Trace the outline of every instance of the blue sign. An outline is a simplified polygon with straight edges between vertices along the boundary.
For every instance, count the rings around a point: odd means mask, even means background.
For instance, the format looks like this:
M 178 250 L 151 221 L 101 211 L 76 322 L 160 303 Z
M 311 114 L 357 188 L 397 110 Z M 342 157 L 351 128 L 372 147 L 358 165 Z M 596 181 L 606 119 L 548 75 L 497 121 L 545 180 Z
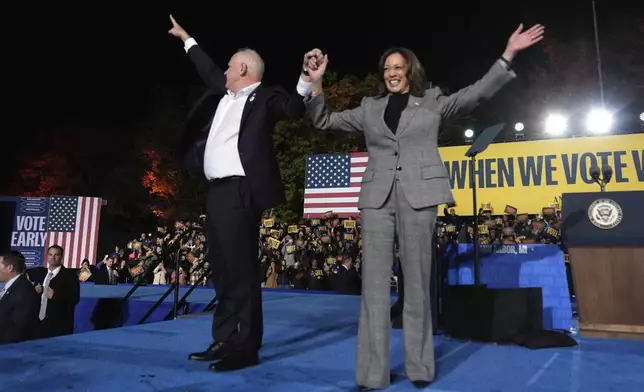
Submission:
M 572 309 L 563 251 L 557 245 L 535 244 L 519 245 L 480 245 L 480 275 L 481 283 L 491 288 L 505 288 L 538 287 L 542 288 L 544 329 L 552 329 L 567 330 L 571 327 L 572 317 Z M 445 247 L 444 254 L 445 265 L 449 265 L 448 278 L 448 285 L 467 285 L 474 284 L 474 244 L 450 244 Z
M 19 251 L 25 256 L 27 268 L 31 268 L 44 265 L 45 247 L 47 236 L 47 224 L 49 213 L 49 198 L 25 197 L 8 197 L 0 196 L 0 201 L 7 202 L 13 202 L 15 205 L 15 211 L 12 231 L 10 241 L 11 250 Z

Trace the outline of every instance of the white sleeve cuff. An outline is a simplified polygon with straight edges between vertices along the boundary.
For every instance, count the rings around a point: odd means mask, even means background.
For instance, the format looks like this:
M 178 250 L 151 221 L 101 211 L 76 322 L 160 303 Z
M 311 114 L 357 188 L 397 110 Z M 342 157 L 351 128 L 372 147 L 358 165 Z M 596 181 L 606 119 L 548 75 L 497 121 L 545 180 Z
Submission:
M 188 38 L 184 43 L 184 48 L 187 53 L 188 51 L 192 46 L 197 45 L 197 43 L 195 39 L 193 38 Z
M 296 89 L 297 91 L 301 96 L 306 97 L 310 95 L 312 90 L 312 84 L 303 80 L 300 76 Z

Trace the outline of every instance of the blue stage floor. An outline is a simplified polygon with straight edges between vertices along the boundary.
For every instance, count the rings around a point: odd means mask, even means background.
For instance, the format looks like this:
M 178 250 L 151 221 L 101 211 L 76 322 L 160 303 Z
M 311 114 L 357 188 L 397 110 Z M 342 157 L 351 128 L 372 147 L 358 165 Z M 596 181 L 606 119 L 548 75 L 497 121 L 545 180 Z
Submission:
M 83 333 L 71 336 L 0 347 L 0 391 L 18 392 L 31 390 L 112 392 L 117 391 L 265 391 L 310 392 L 355 391 L 354 376 L 356 333 L 360 298 L 351 296 L 308 294 L 264 291 L 265 333 L 260 366 L 233 373 L 217 374 L 207 371 L 207 363 L 187 362 L 187 353 L 203 349 L 209 342 L 211 315 L 189 316 L 180 320 Z M 524 391 L 573 392 L 644 391 L 644 342 L 582 339 L 579 347 L 562 349 L 530 350 L 519 347 L 490 345 L 461 341 L 452 341 L 436 337 L 437 379 L 427 390 L 461 392 Z M 399 376 L 389 391 L 417 391 L 404 376 L 402 334 L 395 329 L 392 333 L 392 371 Z
M 85 283 L 81 285 L 81 298 L 123 298 L 129 292 L 133 285 L 131 284 L 120 284 L 116 286 L 100 285 L 95 285 L 92 283 Z M 130 298 L 131 300 L 150 301 L 157 301 L 161 296 L 169 287 L 169 285 L 150 285 L 148 286 L 140 286 Z M 189 301 L 194 302 L 207 304 L 214 298 L 215 292 L 213 288 L 209 287 L 198 287 L 189 295 Z M 179 289 L 180 297 L 189 290 L 189 286 L 184 286 Z M 173 302 L 173 293 L 166 298 L 166 302 Z

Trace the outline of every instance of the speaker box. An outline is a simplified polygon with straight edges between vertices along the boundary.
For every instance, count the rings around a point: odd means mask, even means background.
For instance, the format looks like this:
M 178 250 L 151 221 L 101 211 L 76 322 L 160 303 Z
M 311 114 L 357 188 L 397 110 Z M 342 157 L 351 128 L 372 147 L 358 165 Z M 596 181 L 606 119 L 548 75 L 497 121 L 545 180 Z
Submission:
M 485 285 L 449 285 L 444 287 L 445 292 L 444 301 L 445 331 L 448 335 L 459 339 L 489 342 L 504 342 L 511 341 L 520 334 L 543 329 L 542 293 L 541 288 L 523 288 L 495 289 L 489 288 Z

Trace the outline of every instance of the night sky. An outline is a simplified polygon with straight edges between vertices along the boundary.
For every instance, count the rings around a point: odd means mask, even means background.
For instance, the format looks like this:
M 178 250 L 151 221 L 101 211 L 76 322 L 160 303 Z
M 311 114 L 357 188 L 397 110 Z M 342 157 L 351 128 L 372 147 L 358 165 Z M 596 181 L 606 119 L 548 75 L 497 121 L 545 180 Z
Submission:
M 298 76 L 303 53 L 316 46 L 329 54 L 330 70 L 361 76 L 374 71 L 380 54 L 392 45 L 406 46 L 415 51 L 426 68 L 428 79 L 434 83 L 454 90 L 477 80 L 501 53 L 511 32 L 522 22 L 528 27 L 535 23 L 545 24 L 547 35 L 593 37 L 591 0 L 534 2 L 486 1 L 467 6 L 465 2 L 389 1 L 379 4 L 373 2 L 346 7 L 347 2 L 265 2 L 257 11 L 245 2 L 231 2 L 235 7 L 212 1 L 188 8 L 185 1 L 169 7 L 149 5 L 143 10 L 108 4 L 95 9 L 87 5 L 52 9 L 39 8 L 38 16 L 29 16 L 17 36 L 6 37 L 7 41 L 16 43 L 13 65 L 24 75 L 14 96 L 15 108 L 11 114 L 21 121 L 17 130 L 24 130 L 34 137 L 45 135 L 53 128 L 80 122 L 118 125 L 139 119 L 150 96 L 151 87 L 160 84 L 177 86 L 200 83 L 179 41 L 166 33 L 170 27 L 169 12 L 201 44 L 218 64 L 224 65 L 235 49 L 248 46 L 257 50 L 266 62 L 265 82 L 293 89 Z M 636 2 L 598 0 L 599 24 L 605 26 L 618 23 L 621 15 L 643 12 Z M 5 132 L 7 143 L 3 143 L 3 167 L 11 168 L 11 156 L 28 150 L 31 143 L 17 142 L 16 138 L 25 132 Z M 515 66 L 520 77 L 522 67 L 534 61 L 544 61 L 538 50 L 529 49 L 517 58 Z M 138 7 L 139 3 L 131 2 L 131 7 Z

